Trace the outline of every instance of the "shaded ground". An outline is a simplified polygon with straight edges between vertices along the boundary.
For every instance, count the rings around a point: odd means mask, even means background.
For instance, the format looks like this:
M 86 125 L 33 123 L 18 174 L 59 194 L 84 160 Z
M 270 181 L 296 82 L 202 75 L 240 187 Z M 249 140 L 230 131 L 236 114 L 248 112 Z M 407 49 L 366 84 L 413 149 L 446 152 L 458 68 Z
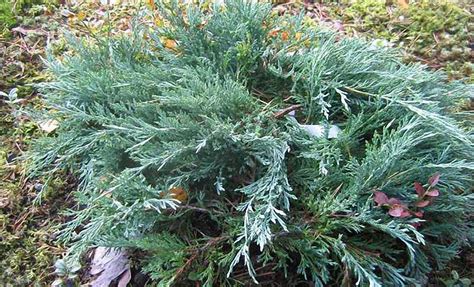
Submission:
M 60 53 L 63 49 L 63 41 L 60 35 L 60 29 L 72 31 L 74 34 L 96 32 L 108 29 L 105 25 L 105 9 L 92 4 L 82 6 L 83 11 L 76 8 L 59 8 L 54 6 L 38 5 L 19 11 L 17 16 L 7 15 L 9 27 L 1 27 L 0 58 L 1 75 L 0 80 L 0 90 L 8 93 L 15 87 L 18 100 L 15 104 L 5 96 L 0 97 L 0 160 L 0 252 L 1 256 L 0 261 L 0 283 L 16 286 L 43 285 L 54 280 L 54 263 L 66 250 L 55 241 L 55 235 L 67 218 L 63 213 L 74 204 L 68 196 L 75 186 L 74 179 L 65 174 L 57 176 L 49 185 L 48 189 L 43 188 L 44 180 L 39 178 L 29 179 L 25 177 L 26 162 L 20 159 L 31 143 L 32 139 L 45 132 L 35 122 L 21 114 L 21 109 L 34 108 L 41 111 L 42 107 L 36 89 L 31 85 L 47 79 L 42 60 L 49 42 L 54 53 Z M 127 22 L 128 17 L 122 17 L 127 13 L 132 13 L 133 9 L 117 9 L 121 16 L 106 15 L 116 23 Z M 45 196 L 40 204 L 34 202 L 37 194 L 42 191 Z M 90 18 L 90 24 L 84 21 Z
M 2 256 L 0 260 L 0 269 L 3 270 L 0 280 L 3 284 L 10 284 L 14 286 L 24 286 L 41 282 L 50 282 L 52 278 L 51 264 L 59 257 L 64 250 L 54 242 L 54 235 L 63 219 L 58 213 L 65 200 L 54 200 L 60 197 L 66 192 L 64 188 L 57 188 L 57 192 L 41 206 L 34 206 L 32 203 L 41 185 L 39 181 L 28 181 L 24 176 L 24 165 L 16 160 L 28 147 L 29 142 L 38 132 L 34 124 L 18 114 L 13 107 L 7 104 L 5 98 L 1 98 L 0 105 L 0 140 L 2 144 L 0 148 L 1 163 L 0 168 L 0 252 Z M 8 92 L 14 87 L 18 88 L 18 94 L 23 100 L 18 105 L 32 104 L 35 94 L 34 89 L 27 85 L 42 79 L 41 72 L 42 68 L 39 57 L 43 52 L 46 43 L 44 31 L 40 26 L 47 23 L 46 18 L 35 20 L 34 12 L 26 17 L 31 21 L 29 26 L 36 30 L 16 32 L 3 26 L 3 38 L 0 44 L 0 52 L 3 56 L 0 60 L 2 74 L 0 78 L 0 91 Z M 19 18 L 10 18 L 10 22 L 23 22 Z M 61 181 L 54 187 L 62 187 Z

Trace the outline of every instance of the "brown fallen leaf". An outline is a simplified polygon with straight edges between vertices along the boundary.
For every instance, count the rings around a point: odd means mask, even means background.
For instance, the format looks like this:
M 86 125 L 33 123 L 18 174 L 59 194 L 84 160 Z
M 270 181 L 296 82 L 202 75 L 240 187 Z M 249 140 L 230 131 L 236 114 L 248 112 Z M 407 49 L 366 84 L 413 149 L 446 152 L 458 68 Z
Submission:
M 128 257 L 124 249 L 116 249 L 105 247 L 97 247 L 94 252 L 93 258 L 91 264 L 90 275 L 96 276 L 94 280 L 89 283 L 91 287 L 104 287 L 111 286 L 112 281 L 116 282 L 118 287 L 126 287 L 131 279 L 131 272 Z
M 187 192 L 181 187 L 174 187 L 169 190 L 169 193 L 171 193 L 173 198 L 181 202 L 181 203 L 185 202 L 188 198 Z
M 171 50 L 176 50 L 177 44 L 175 40 L 169 39 L 165 39 L 164 43 L 164 47 Z
M 77 13 L 77 19 L 80 21 L 86 20 L 85 19 L 87 16 L 85 12 L 81 11 Z
M 4 190 L 0 189 L 0 209 L 3 208 L 7 207 L 10 203 L 9 192 L 6 190 Z
M 156 10 L 156 8 L 155 1 L 153 0 L 148 0 L 148 4 L 152 10 L 152 11 Z
M 397 0 L 399 6 L 404 9 L 408 9 L 409 7 L 409 1 L 407 0 Z
M 31 34 L 44 35 L 48 34 L 43 31 L 39 29 L 30 29 L 20 26 L 19 26 L 12 29 L 10 30 L 13 32 L 20 34 L 26 35 Z
M 59 126 L 59 122 L 55 120 L 51 119 L 39 123 L 39 127 L 44 131 L 47 133 L 49 133 L 53 131 Z
M 269 37 L 275 37 L 279 34 L 280 30 L 281 29 L 275 29 L 271 30 L 268 34 Z
M 295 40 L 297 41 L 301 40 L 302 34 L 301 32 L 297 32 L 295 35 Z

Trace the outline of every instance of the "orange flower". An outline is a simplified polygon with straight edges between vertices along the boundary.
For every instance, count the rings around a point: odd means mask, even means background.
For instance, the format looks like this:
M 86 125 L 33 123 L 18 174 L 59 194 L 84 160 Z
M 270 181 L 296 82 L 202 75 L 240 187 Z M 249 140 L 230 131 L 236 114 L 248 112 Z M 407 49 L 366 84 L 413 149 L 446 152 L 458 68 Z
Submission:
M 281 37 L 283 41 L 287 41 L 289 37 L 289 33 L 285 31 L 281 33 Z

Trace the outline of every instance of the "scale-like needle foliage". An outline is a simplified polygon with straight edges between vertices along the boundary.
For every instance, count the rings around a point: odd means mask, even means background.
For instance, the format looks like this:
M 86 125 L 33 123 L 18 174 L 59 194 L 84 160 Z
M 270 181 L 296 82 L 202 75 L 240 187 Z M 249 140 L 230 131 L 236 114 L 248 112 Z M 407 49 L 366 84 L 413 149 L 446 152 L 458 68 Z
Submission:
M 474 148 L 468 112 L 459 112 L 460 105 L 469 98 L 472 88 L 460 83 L 447 83 L 443 74 L 427 71 L 423 66 L 402 64 L 394 51 L 375 47 L 357 39 L 347 39 L 319 29 L 301 17 L 276 17 L 268 5 L 236 0 L 207 9 L 176 3 L 159 3 L 162 27 L 135 26 L 130 34 L 120 38 L 70 39 L 70 53 L 48 61 L 53 80 L 42 85 L 45 101 L 51 108 L 49 115 L 60 123 L 55 135 L 41 139 L 31 155 L 33 175 L 64 169 L 73 173 L 80 179 L 75 197 L 78 203 L 60 238 L 70 245 L 69 259 L 79 258 L 88 248 L 99 245 L 125 247 L 141 253 L 135 258 L 143 269 L 162 285 L 199 281 L 206 286 L 240 285 L 255 282 L 284 282 L 285 287 L 309 280 L 317 286 L 356 284 L 369 286 L 404 286 L 414 282 L 425 282 L 432 269 L 443 268 L 472 237 L 472 227 L 469 218 L 473 205 L 472 185 Z M 305 125 L 317 125 L 325 131 L 324 136 L 314 136 Z M 328 136 L 328 130 L 335 125 L 340 129 L 336 136 Z M 295 116 L 285 115 L 285 110 L 296 110 Z M 427 192 L 413 186 L 418 181 Z

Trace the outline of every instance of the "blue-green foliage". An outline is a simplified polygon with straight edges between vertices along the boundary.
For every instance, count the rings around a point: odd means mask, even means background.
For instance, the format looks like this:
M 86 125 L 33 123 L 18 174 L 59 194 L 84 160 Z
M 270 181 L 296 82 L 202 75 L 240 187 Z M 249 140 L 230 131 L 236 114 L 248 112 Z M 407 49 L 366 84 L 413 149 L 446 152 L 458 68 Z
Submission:
M 433 268 L 443 267 L 473 235 L 467 212 L 472 209 L 472 177 L 474 148 L 467 115 L 457 110 L 473 89 L 460 83 L 446 83 L 442 73 L 429 72 L 419 65 L 402 65 L 394 51 L 373 47 L 357 39 L 345 39 L 307 24 L 301 17 L 282 18 L 273 16 L 268 5 L 236 0 L 205 10 L 176 3 L 158 5 L 167 24 L 163 27 L 134 27 L 132 35 L 111 39 L 71 39 L 71 52 L 61 58 L 48 60 L 54 79 L 42 85 L 45 100 L 51 108 L 49 115 L 61 123 L 55 135 L 41 139 L 32 153 L 32 175 L 66 169 L 78 176 L 77 209 L 71 211 L 75 218 L 65 225 L 61 238 L 71 246 L 69 257 L 76 258 L 93 245 L 124 246 L 147 254 L 141 262 L 145 271 L 163 285 L 200 280 L 205 286 L 238 285 L 265 280 L 282 280 L 290 285 L 305 279 L 321 286 L 359 283 L 366 286 L 402 286 L 423 281 Z M 417 197 L 413 185 L 415 181 L 423 183 L 435 172 L 441 173 L 440 194 L 424 211 L 424 217 L 391 217 L 385 208 L 373 204 L 373 193 L 378 190 L 401 200 L 415 213 Z M 306 132 L 302 124 L 338 125 L 342 130 L 336 138 L 315 137 Z M 274 115 L 290 105 L 300 105 L 295 117 Z M 184 188 L 188 198 L 179 202 L 170 190 L 173 186 Z

